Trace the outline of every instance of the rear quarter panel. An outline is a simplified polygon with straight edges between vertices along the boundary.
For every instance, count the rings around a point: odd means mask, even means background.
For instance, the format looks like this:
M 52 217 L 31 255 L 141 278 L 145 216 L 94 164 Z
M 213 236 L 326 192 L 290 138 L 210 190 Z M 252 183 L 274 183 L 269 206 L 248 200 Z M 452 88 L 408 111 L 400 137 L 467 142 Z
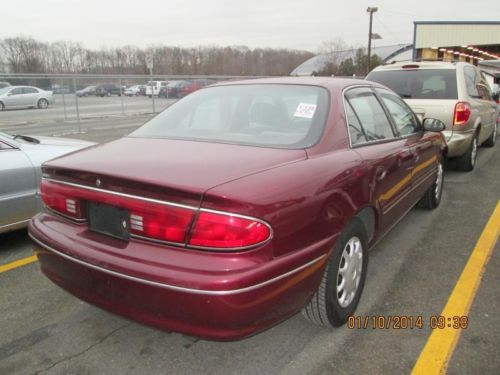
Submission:
M 202 207 L 233 212 L 256 217 L 266 220 L 272 226 L 274 234 L 271 242 L 274 256 L 279 256 L 300 250 L 326 239 L 330 239 L 330 246 L 351 217 L 364 205 L 367 200 L 363 185 L 359 183 L 360 166 L 361 160 L 357 153 L 350 150 L 340 150 L 263 172 L 230 182 L 211 189 L 205 194 Z

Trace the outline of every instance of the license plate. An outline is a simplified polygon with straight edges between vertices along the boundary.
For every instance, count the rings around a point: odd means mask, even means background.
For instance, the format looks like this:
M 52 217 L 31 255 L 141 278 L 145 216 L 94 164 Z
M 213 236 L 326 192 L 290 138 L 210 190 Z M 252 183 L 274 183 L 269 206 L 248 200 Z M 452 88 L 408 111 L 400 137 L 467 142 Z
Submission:
M 124 240 L 128 240 L 129 236 L 129 228 L 130 216 L 128 210 L 105 204 L 88 202 L 88 211 L 89 229 L 96 232 Z

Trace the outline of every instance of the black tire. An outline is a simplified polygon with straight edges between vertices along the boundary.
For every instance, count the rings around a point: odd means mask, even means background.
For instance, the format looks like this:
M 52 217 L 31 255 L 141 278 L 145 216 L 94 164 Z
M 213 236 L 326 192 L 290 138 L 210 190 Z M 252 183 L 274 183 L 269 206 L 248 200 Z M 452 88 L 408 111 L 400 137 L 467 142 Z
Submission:
M 5 108 L 5 104 L 4 106 L 3 102 L 0 102 L 0 111 L 3 111 Z
M 495 123 L 493 131 L 489 138 L 483 143 L 483 146 L 488 147 L 493 147 L 495 146 L 498 130 L 498 125 Z
M 475 166 L 476 162 L 477 152 L 478 147 L 477 138 L 477 134 L 475 134 L 472 140 L 470 145 L 465 154 L 457 158 L 456 163 L 457 169 L 463 171 L 468 172 L 473 170 Z
M 367 237 L 365 228 L 358 219 L 354 219 L 347 226 L 334 246 L 332 254 L 328 262 L 319 287 L 309 303 L 302 310 L 304 316 L 310 321 L 318 325 L 337 327 L 345 324 L 349 316 L 353 315 L 359 302 L 363 289 L 365 281 L 368 262 L 368 258 Z M 343 307 L 340 301 L 346 294 L 338 293 L 337 288 L 339 284 L 342 285 L 343 276 L 339 274 L 340 266 L 347 267 L 347 272 L 351 271 L 344 258 L 344 252 L 355 251 L 356 246 L 347 245 L 359 240 L 360 245 L 357 249 L 361 251 L 362 258 L 357 258 L 358 262 L 356 268 L 349 276 L 361 273 L 354 294 L 351 298 L 343 302 L 347 304 Z
M 434 209 L 438 207 L 441 201 L 444 183 L 444 170 L 443 163 L 441 160 L 438 165 L 438 173 L 436 179 L 433 183 L 427 190 L 422 197 L 418 203 L 418 207 L 425 209 Z
M 37 107 L 40 109 L 47 109 L 49 104 L 47 100 L 42 98 L 43 99 L 39 99 L 37 103 Z

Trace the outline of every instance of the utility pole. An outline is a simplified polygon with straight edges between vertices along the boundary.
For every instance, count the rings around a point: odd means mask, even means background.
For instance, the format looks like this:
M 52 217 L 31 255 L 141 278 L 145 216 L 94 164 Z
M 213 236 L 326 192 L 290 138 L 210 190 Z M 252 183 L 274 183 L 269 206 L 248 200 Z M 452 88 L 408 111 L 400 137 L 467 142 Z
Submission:
M 370 13 L 369 19 L 369 23 L 368 44 L 368 49 L 367 70 L 367 75 L 370 71 L 371 67 L 371 51 L 372 31 L 372 23 L 373 13 L 377 12 L 378 8 L 376 7 L 368 7 L 366 12 Z

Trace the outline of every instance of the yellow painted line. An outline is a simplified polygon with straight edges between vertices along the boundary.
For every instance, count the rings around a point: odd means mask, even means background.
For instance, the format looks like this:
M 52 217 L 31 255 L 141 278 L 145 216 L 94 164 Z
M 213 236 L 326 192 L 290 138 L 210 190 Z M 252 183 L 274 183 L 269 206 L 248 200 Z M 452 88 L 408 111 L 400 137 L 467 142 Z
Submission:
M 500 200 L 495 209 L 474 248 L 471 255 L 442 312 L 441 315 L 445 317 L 461 316 L 468 315 L 470 307 L 480 283 L 487 263 L 493 251 L 500 232 Z M 412 375 L 420 375 L 445 374 L 450 359 L 460 335 L 462 329 L 454 329 L 446 325 L 444 329 L 435 329 L 430 336 L 412 371 Z
M 37 259 L 36 255 L 20 259 L 16 261 L 2 265 L 0 265 L 0 273 L 1 273 L 32 263 L 37 261 Z

